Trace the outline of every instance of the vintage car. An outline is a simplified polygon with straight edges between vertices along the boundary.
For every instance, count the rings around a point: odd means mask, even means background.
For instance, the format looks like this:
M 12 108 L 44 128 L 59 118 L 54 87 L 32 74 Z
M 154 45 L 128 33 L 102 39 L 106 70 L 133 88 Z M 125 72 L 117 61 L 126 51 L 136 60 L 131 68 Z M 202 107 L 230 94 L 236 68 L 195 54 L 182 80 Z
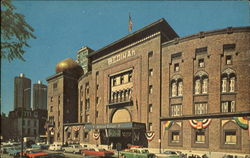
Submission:
M 35 157 L 36 158 L 66 158 L 64 154 L 62 153 L 47 153 L 49 154 Z
M 62 149 L 64 152 L 75 153 L 73 154 L 77 153 L 80 153 L 80 150 L 83 150 L 82 146 L 75 144 L 71 145 L 70 145 L 62 148 Z
M 12 156 L 15 156 L 19 155 L 20 151 L 21 153 L 21 148 L 19 147 L 11 147 L 6 150 L 8 154 Z
M 57 151 L 61 151 L 62 149 L 62 145 L 60 144 L 51 144 L 48 149 L 49 150 Z
M 146 149 L 140 148 L 136 149 L 131 149 L 123 151 L 120 152 L 121 156 L 121 157 L 126 158 L 154 158 L 155 156 L 156 155 L 152 153 L 148 153 L 150 152 Z
M 39 156 L 48 155 L 48 153 L 40 151 L 41 150 L 26 150 L 23 154 L 23 156 L 25 156 L 29 158 L 37 158 Z
M 90 149 L 86 149 L 80 150 L 81 154 L 83 154 L 84 156 L 88 156 L 103 157 L 112 157 L 114 154 L 114 152 L 105 150 L 105 149 L 92 148 Z
M 180 153 L 175 151 L 164 151 L 163 153 L 157 154 L 156 155 L 157 158 L 182 158 L 180 157 L 185 156 Z

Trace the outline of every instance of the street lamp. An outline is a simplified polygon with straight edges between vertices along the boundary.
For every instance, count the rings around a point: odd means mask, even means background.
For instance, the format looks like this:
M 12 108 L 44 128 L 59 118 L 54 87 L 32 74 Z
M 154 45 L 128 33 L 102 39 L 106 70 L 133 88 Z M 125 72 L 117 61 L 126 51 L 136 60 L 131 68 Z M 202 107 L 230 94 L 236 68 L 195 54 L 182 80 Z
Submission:
M 22 158 L 23 156 L 23 121 L 24 117 L 23 119 L 24 104 L 24 97 L 25 91 L 31 90 L 31 88 L 25 88 L 27 89 L 23 89 L 23 98 L 22 96 L 23 102 L 21 112 L 21 152 L 20 157 Z

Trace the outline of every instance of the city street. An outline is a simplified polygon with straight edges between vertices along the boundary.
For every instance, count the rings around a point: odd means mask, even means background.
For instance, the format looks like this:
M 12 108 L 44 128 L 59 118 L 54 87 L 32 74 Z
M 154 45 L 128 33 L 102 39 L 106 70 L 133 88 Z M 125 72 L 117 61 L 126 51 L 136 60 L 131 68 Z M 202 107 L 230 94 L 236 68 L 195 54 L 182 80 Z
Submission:
M 67 157 L 65 158 L 82 158 L 83 156 L 79 154 L 68 153 L 64 153 L 61 151 L 59 152 L 62 153 Z M 8 154 L 0 154 L 1 156 L 1 158 L 13 158 L 13 156 L 9 156 Z M 45 152 L 52 153 L 59 153 L 56 151 L 42 150 Z

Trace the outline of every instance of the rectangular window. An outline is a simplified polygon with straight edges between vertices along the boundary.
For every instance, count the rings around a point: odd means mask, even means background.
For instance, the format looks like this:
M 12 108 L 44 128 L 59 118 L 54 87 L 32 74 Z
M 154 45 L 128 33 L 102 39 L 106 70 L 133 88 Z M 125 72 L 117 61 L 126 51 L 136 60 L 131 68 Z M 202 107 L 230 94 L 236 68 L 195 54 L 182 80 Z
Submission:
M 237 140 L 236 131 L 225 131 L 225 144 L 236 144 L 237 142 Z
M 124 82 L 124 76 L 121 76 L 120 79 L 120 84 L 123 84 Z
M 152 123 L 149 123 L 148 125 L 148 129 L 149 131 L 153 131 Z
M 196 131 L 195 136 L 195 143 L 205 143 L 205 132 L 203 131 Z
M 169 114 L 173 117 L 174 116 L 181 116 L 182 114 L 182 105 L 180 104 L 176 104 L 178 105 L 171 105 L 170 109 L 171 108 L 170 110 L 171 114 Z
M 37 121 L 35 119 L 34 121 L 34 127 L 38 126 L 37 125 Z
M 22 124 L 25 125 L 25 120 L 23 120 Z
M 83 101 L 81 99 L 80 104 L 80 112 L 82 112 Z
M 221 103 L 221 111 L 224 112 L 235 112 L 235 101 L 225 101 Z
M 151 69 L 153 68 L 149 69 L 149 76 L 153 76 L 153 69 Z
M 53 83 L 53 89 L 56 89 L 57 87 L 57 83 Z
M 96 90 L 100 89 L 99 88 L 99 84 L 96 85 Z
M 153 92 L 153 86 L 151 85 L 149 85 L 149 94 L 152 94 Z
M 204 59 L 199 59 L 198 62 L 198 67 L 202 68 L 205 67 Z
M 195 108 L 194 106 L 195 109 L 194 110 L 196 115 L 205 114 L 207 114 L 207 103 L 195 103 Z
M 175 63 L 177 64 L 174 64 L 174 72 L 178 72 L 180 70 L 179 63 Z
M 38 134 L 37 133 L 35 128 L 33 131 L 34 135 Z
M 113 86 L 116 86 L 117 84 L 116 78 L 113 78 Z
M 53 112 L 53 106 L 50 106 L 50 112 Z
M 50 97 L 50 101 L 53 102 L 53 97 Z
M 30 126 L 30 121 L 29 119 L 27 125 Z
M 172 131 L 171 134 L 171 142 L 176 142 L 176 143 L 180 141 L 180 132 L 178 131 Z
M 85 121 L 88 122 L 90 121 L 90 116 L 88 115 L 86 115 Z
M 28 128 L 27 133 L 29 136 L 30 132 L 30 128 Z
M 84 139 L 88 139 L 88 132 L 84 132 Z
M 232 63 L 232 56 L 231 55 L 227 55 L 226 58 L 226 65 L 231 65 Z
M 152 112 L 153 110 L 152 104 L 149 104 L 149 112 Z

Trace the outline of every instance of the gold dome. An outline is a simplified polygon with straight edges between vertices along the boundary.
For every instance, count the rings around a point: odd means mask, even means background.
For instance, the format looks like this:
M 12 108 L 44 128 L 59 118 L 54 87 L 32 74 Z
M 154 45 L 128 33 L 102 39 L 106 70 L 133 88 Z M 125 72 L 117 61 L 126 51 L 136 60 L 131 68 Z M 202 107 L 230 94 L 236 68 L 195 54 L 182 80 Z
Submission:
M 67 71 L 70 72 L 77 73 L 81 74 L 83 71 L 80 65 L 77 64 L 76 61 L 75 62 L 72 58 L 68 58 L 60 62 L 56 65 L 56 73 Z

